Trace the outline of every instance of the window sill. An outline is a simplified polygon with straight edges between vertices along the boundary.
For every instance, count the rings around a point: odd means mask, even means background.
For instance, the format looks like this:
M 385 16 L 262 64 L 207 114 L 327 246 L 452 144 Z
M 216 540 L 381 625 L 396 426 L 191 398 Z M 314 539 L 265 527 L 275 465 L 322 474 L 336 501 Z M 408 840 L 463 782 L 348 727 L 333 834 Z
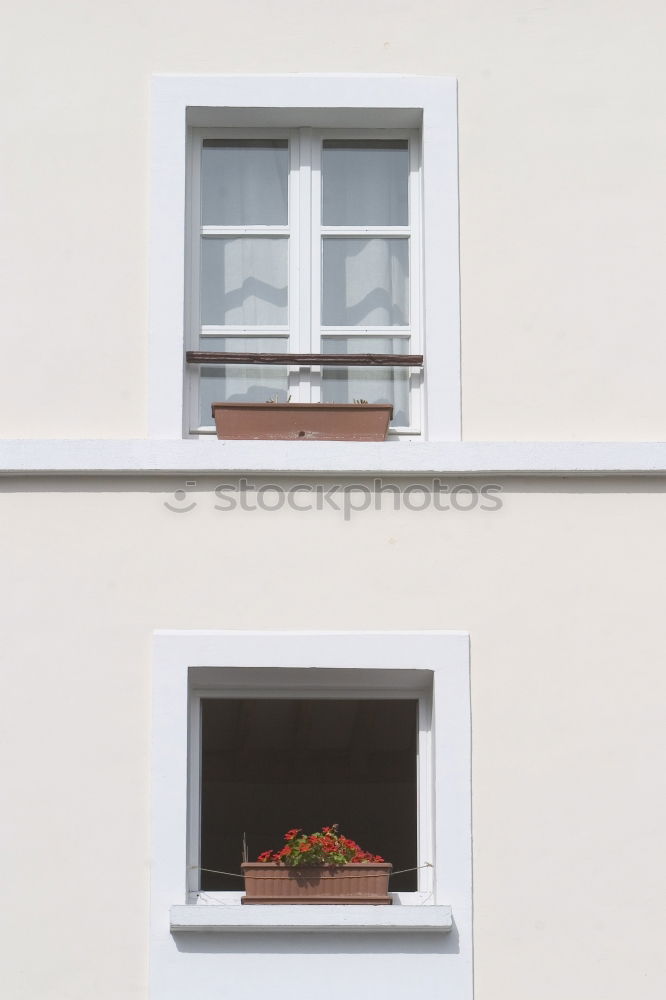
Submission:
M 0 440 L 0 474 L 56 474 L 235 475 L 239 474 L 270 475 L 344 474 L 349 475 L 582 475 L 591 474 L 660 475 L 666 473 L 666 442 L 385 442 L 381 443 L 333 442 L 288 442 L 144 439 L 62 439 Z
M 344 932 L 367 933 L 390 932 L 408 933 L 412 932 L 447 933 L 451 931 L 453 924 L 451 907 L 442 905 L 402 906 L 367 906 L 291 905 L 245 907 L 241 906 L 174 905 L 170 909 L 170 929 L 172 933 L 277 932 Z

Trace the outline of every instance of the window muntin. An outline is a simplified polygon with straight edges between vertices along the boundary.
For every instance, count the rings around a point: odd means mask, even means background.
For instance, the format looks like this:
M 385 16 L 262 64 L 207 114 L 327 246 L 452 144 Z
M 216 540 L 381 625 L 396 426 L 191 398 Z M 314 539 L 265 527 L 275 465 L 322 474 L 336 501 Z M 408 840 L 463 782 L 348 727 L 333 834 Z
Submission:
M 226 350 L 350 354 L 353 341 L 369 353 L 419 353 L 421 349 L 419 133 L 393 130 L 315 131 L 307 128 L 290 130 L 192 129 L 191 182 L 192 249 L 189 267 L 189 347 L 196 350 L 217 350 L 221 334 L 227 341 Z M 420 432 L 422 372 L 412 369 L 292 367 L 272 374 L 264 368 L 254 376 L 247 367 L 237 374 L 192 365 L 188 367 L 189 433 L 212 433 L 211 390 L 225 392 L 216 398 L 249 401 L 290 398 L 295 402 L 339 402 L 360 399 L 394 404 L 393 433 L 416 434 Z

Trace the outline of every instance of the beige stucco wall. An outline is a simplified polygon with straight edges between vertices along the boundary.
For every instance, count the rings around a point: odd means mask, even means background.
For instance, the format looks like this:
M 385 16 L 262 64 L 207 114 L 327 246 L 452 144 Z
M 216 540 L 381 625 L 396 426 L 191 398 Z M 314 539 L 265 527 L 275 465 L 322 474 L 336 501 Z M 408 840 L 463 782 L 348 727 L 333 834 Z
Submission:
M 3 283 L 0 311 L 7 363 L 0 372 L 0 436 L 124 437 L 145 434 L 148 157 L 148 90 L 150 73 L 380 72 L 454 75 L 460 80 L 460 157 L 464 428 L 467 439 L 662 439 L 666 421 L 663 271 L 666 212 L 663 185 L 666 140 L 662 46 L 666 9 L 659 0 L 584 0 L 527 6 L 514 0 L 379 0 L 300 3 L 253 0 L 245 5 L 219 0 L 95 3 L 88 0 L 29 0 L 6 9 L 2 35 L 3 204 Z
M 662 914 L 666 880 L 663 862 L 663 734 L 666 721 L 666 684 L 663 666 L 663 569 L 666 553 L 664 485 L 656 481 L 505 481 L 500 511 L 364 511 L 346 521 L 335 511 L 218 511 L 210 479 L 190 492 L 198 507 L 181 515 L 167 510 L 178 480 L 63 480 L 4 482 L 0 503 L 3 561 L 1 731 L 3 735 L 1 854 L 3 858 L 3 995 L 14 1000 L 147 1000 L 148 802 L 151 631 L 156 628 L 465 629 L 471 633 L 476 1000 L 560 1000 L 564 997 L 649 1000 L 664 993 Z

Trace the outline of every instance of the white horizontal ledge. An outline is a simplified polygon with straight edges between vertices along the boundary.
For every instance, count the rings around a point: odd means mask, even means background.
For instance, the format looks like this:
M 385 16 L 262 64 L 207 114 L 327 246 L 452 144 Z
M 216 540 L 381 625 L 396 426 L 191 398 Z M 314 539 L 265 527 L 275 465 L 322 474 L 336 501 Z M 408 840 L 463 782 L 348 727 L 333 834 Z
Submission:
M 386 442 L 382 443 L 241 441 L 148 439 L 100 440 L 68 439 L 0 440 L 0 474 L 12 475 L 197 474 L 236 475 L 392 475 L 399 476 L 472 475 L 666 475 L 666 442 Z
M 351 905 L 257 905 L 253 906 L 175 905 L 170 908 L 170 928 L 173 933 L 192 932 L 201 933 L 261 931 L 266 932 L 416 932 L 449 932 L 453 925 L 451 907 L 428 905 L 417 906 Z

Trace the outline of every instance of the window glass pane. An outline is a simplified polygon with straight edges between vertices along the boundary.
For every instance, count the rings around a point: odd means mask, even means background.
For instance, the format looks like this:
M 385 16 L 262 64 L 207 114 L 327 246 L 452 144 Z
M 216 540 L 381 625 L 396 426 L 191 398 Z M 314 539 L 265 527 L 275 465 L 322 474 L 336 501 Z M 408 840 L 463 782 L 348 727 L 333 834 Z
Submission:
M 410 240 L 398 238 L 324 238 L 322 252 L 322 323 L 326 326 L 384 326 L 407 325 L 409 321 L 408 257 Z
M 201 705 L 201 867 L 219 872 L 239 873 L 244 839 L 251 861 L 262 851 L 283 847 L 285 830 L 297 826 L 310 833 L 337 822 L 342 833 L 393 864 L 395 872 L 417 867 L 417 809 L 416 754 L 417 704 L 416 700 L 260 699 L 203 698 Z M 203 890 L 240 890 L 241 879 L 202 871 L 200 885 Z M 411 871 L 390 878 L 391 891 L 417 889 L 417 872 Z
M 360 399 L 370 403 L 391 403 L 394 409 L 391 427 L 406 427 L 410 425 L 409 399 L 409 368 L 361 367 L 337 368 L 322 366 L 322 402 L 333 403 L 350 403 Z M 409 337 L 370 337 L 354 336 L 341 338 L 322 337 L 322 352 L 334 354 L 363 353 L 388 354 L 409 354 Z
M 202 237 L 201 272 L 201 320 L 203 325 L 286 325 L 288 321 L 288 237 Z
M 203 142 L 201 166 L 201 220 L 203 225 L 288 225 L 288 140 L 238 140 L 208 139 Z
M 324 140 L 322 154 L 322 217 L 324 225 L 408 225 L 408 185 L 409 157 L 407 140 Z
M 288 398 L 288 369 L 278 366 L 242 365 L 202 366 L 200 374 L 199 407 L 199 426 L 205 427 L 214 425 L 211 409 L 212 402 L 264 402 L 274 399 L 278 402 L 286 402 Z M 255 352 L 283 353 L 288 351 L 288 338 L 230 337 L 206 337 L 200 339 L 200 351 Z

